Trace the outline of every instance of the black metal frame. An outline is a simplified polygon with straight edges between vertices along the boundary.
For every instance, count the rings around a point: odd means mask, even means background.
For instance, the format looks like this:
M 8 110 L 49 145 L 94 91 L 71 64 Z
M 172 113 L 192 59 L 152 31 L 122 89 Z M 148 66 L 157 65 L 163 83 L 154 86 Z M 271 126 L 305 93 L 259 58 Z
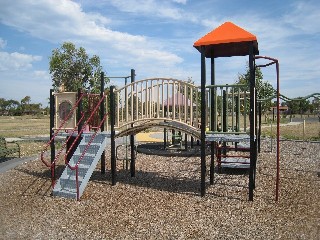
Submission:
M 116 157 L 115 136 L 115 96 L 114 92 L 115 86 L 111 86 L 110 89 L 110 114 L 111 134 L 111 171 L 112 185 L 116 185 Z M 130 169 L 131 177 L 135 177 L 135 161 L 136 157 L 134 139 L 134 135 L 130 135 L 130 159 Z M 130 79 L 131 77 L 131 82 L 132 84 L 135 80 L 135 70 L 131 68 L 131 74 Z M 121 77 L 110 77 L 113 78 L 123 78 Z M 122 77 L 126 79 L 129 77 Z M 131 124 L 131 127 L 133 127 L 133 124 Z
M 250 86 L 250 111 L 249 115 L 250 121 L 250 159 L 249 182 L 249 201 L 253 201 L 253 191 L 255 187 L 255 176 L 256 170 L 257 152 L 256 119 L 256 114 L 257 110 L 256 101 L 255 74 L 254 42 L 248 42 L 249 46 L 249 58 L 250 80 L 249 84 Z M 204 114 L 206 111 L 206 102 L 205 98 L 206 84 L 206 61 L 205 56 L 206 50 L 206 46 L 200 46 L 201 60 L 201 125 L 201 196 L 204 196 L 206 192 L 206 156 L 205 152 L 206 136 L 206 114 Z M 214 170 L 213 155 L 211 152 L 210 177 L 210 184 L 213 184 L 214 180 Z M 211 83 L 213 86 L 215 82 L 214 69 L 215 71 L 214 62 L 214 56 L 211 59 Z M 215 124 L 215 114 L 214 110 L 211 110 L 211 130 L 214 129 Z M 212 90 L 211 95 L 211 108 L 213 108 L 215 103 L 214 100 L 214 93 Z M 211 150 L 214 145 L 214 143 L 211 143 Z M 223 124 L 224 126 L 227 124 Z

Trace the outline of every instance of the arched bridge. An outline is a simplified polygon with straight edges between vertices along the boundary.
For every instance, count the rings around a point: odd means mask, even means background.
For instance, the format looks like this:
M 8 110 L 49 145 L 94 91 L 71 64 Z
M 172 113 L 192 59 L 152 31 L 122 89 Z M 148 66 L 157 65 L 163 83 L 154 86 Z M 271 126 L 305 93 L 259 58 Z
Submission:
M 150 128 L 158 127 L 178 130 L 188 134 L 196 138 L 200 138 L 200 89 L 199 87 L 185 81 L 169 78 L 152 78 L 137 81 L 118 89 L 113 90 L 114 103 L 115 125 L 116 137 L 132 135 Z

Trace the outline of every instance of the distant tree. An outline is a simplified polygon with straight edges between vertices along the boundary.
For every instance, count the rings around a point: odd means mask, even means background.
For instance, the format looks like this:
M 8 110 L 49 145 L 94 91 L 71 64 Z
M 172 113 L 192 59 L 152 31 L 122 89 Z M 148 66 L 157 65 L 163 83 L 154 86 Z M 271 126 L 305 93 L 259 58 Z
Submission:
M 5 98 L 0 98 L 0 114 L 3 115 L 16 115 L 16 113 L 20 106 L 20 103 L 17 101 L 12 99 L 8 100 L 4 99 Z
M 30 96 L 26 96 L 20 101 L 21 103 L 21 110 L 22 114 L 24 114 L 30 111 L 30 106 L 31 98 Z
M 288 106 L 290 114 L 303 114 L 308 112 L 309 111 L 311 112 L 312 109 L 310 107 L 311 105 L 309 101 L 305 99 L 300 99 L 302 100 L 294 100 L 286 102 L 287 107 Z M 297 99 L 299 99 L 298 97 Z
M 50 59 L 49 68 L 53 83 L 52 85 L 55 91 L 59 91 L 59 88 L 63 87 L 65 91 L 76 92 L 79 88 L 85 91 L 95 92 L 99 92 L 100 88 L 100 74 L 102 70 L 102 66 L 100 64 L 100 59 L 98 56 L 94 55 L 90 58 L 83 47 L 77 48 L 73 43 L 69 42 L 64 42 L 61 47 L 53 50 Z M 106 84 L 110 81 L 106 79 Z
M 21 100 L 21 104 L 23 105 L 30 104 L 31 100 L 31 97 L 30 96 L 26 96 L 22 99 Z
M 6 99 L 2 98 L 0 98 L 0 114 L 3 115 L 6 107 Z
M 263 75 L 260 68 L 256 66 L 255 71 L 255 75 L 256 85 L 257 95 L 258 99 L 266 99 L 275 95 L 275 90 L 269 82 L 263 80 Z M 236 81 L 236 84 L 247 84 L 248 86 L 250 79 L 250 70 L 248 65 L 247 63 L 246 72 L 246 73 L 238 75 L 238 81 Z M 268 111 L 272 105 L 272 99 L 263 102 L 262 107 L 262 111 Z
M 320 114 L 320 98 L 318 97 L 314 97 L 313 101 L 312 102 L 313 109 L 313 113 L 317 113 Z

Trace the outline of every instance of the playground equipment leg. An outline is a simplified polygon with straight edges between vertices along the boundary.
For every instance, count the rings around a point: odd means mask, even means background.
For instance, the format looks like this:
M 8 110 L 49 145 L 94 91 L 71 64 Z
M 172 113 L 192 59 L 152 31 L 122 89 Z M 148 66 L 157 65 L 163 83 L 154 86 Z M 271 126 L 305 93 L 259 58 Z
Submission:
M 250 43 L 249 50 L 249 58 L 250 80 L 250 112 L 249 116 L 250 120 L 250 161 L 249 182 L 249 201 L 253 201 L 254 179 L 254 171 L 256 151 L 255 138 L 255 95 L 255 72 L 253 50 L 253 45 L 254 44 Z
M 55 111 L 54 94 L 53 96 L 54 90 L 52 89 L 50 89 L 50 139 L 52 139 L 54 132 L 53 127 L 54 129 L 54 121 Z M 51 152 L 51 163 L 53 163 L 55 159 L 55 145 L 54 138 L 50 144 Z M 52 181 L 54 181 L 56 177 L 55 174 L 55 166 L 52 166 L 51 169 L 51 176 L 53 177 Z
M 115 102 L 114 95 L 114 86 L 111 86 L 110 89 L 110 113 L 111 131 L 111 171 L 112 185 L 115 185 L 116 183 L 116 163 L 115 146 L 115 131 L 114 127 L 115 123 L 115 107 L 114 100 Z
M 131 177 L 135 177 L 135 156 L 134 139 L 134 135 L 130 135 L 130 140 L 131 154 L 131 158 L 130 167 Z M 135 70 L 133 69 L 131 69 L 131 83 L 134 83 L 135 79 Z M 135 114 L 137 114 L 137 112 L 132 113 Z M 131 124 L 131 127 L 133 127 L 133 124 Z
M 100 81 L 101 81 L 100 88 L 100 98 L 102 99 L 104 95 L 104 72 L 101 72 L 101 76 Z M 105 100 L 103 100 L 100 105 L 100 121 L 104 121 L 103 120 L 105 113 Z M 105 174 L 105 160 L 105 152 L 104 150 L 101 156 L 101 174 Z M 101 127 L 101 132 L 105 131 L 104 130 L 104 124 L 102 124 Z
M 214 157 L 215 153 L 214 150 L 215 152 L 215 146 L 214 148 L 215 142 L 211 142 L 210 146 L 211 148 L 211 156 L 210 171 L 210 185 L 213 185 L 214 183 L 214 159 L 215 161 Z
M 206 97 L 205 93 L 206 89 L 205 90 L 206 81 L 206 77 L 205 56 L 205 46 L 202 46 L 201 49 L 201 114 L 201 164 L 201 196 L 204 196 L 206 192 L 205 184 L 206 166 L 205 144 L 205 140 L 206 120 L 206 114 L 204 114 L 206 110 L 206 102 L 205 97 Z
M 130 167 L 131 177 L 135 177 L 135 155 L 134 140 L 134 135 L 130 135 L 130 142 L 131 152 L 131 156 Z

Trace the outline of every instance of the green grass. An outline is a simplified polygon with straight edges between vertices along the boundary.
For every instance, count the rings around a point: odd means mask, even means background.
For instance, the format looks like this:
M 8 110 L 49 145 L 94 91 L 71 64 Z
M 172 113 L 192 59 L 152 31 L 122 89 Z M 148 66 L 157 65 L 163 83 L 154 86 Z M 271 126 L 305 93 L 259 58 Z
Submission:
M 0 136 L 6 137 L 6 138 L 34 136 L 39 135 L 48 135 L 50 130 L 49 129 L 49 116 L 40 116 L 42 117 L 36 116 L 0 116 Z

